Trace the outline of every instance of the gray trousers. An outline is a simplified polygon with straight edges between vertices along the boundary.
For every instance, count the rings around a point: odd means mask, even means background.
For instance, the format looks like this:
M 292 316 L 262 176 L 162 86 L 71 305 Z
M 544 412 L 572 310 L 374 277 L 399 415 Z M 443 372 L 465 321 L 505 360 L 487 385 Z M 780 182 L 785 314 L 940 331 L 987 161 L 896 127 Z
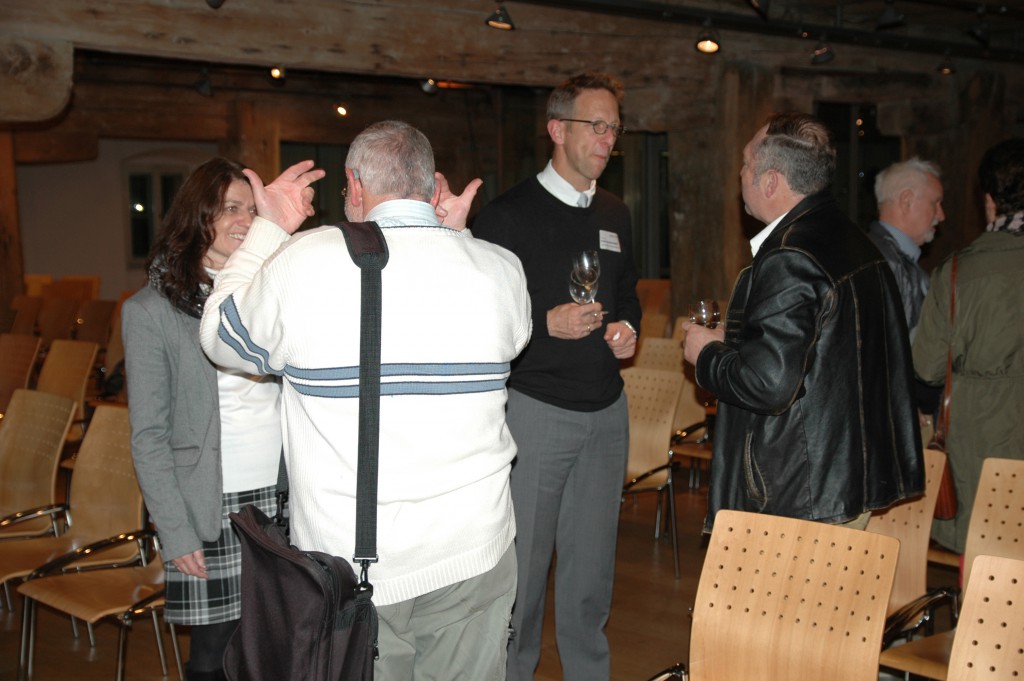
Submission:
M 510 546 L 496 566 L 483 574 L 406 601 L 378 607 L 378 638 L 380 657 L 374 664 L 375 681 L 502 681 L 505 677 L 506 657 L 510 614 L 516 591 L 516 563 L 513 550 Z
M 508 681 L 531 681 L 539 661 L 548 577 L 553 553 L 557 552 L 555 583 L 556 638 L 565 681 L 608 681 L 610 673 L 609 647 L 604 631 L 611 605 L 619 511 L 628 450 L 628 414 L 624 395 L 608 408 L 595 412 L 579 412 L 557 408 L 509 389 L 507 423 L 519 450 L 511 472 L 511 488 L 517 525 L 516 552 L 519 569 L 518 593 L 512 615 L 514 638 L 509 644 Z

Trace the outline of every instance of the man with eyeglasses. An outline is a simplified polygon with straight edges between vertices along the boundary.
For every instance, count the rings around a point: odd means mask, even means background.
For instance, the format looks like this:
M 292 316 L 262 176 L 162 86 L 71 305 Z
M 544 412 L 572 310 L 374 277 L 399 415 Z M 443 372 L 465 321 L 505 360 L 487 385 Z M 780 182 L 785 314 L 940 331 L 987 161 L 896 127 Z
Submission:
M 532 301 L 534 334 L 530 343 L 514 363 L 508 385 L 507 423 L 519 449 L 510 478 L 517 530 L 518 590 L 512 617 L 513 635 L 508 651 L 508 680 L 533 680 L 540 654 L 548 571 L 556 550 L 556 637 L 565 681 L 600 681 L 610 679 L 610 655 L 604 629 L 610 612 L 619 508 L 628 450 L 628 416 L 618 361 L 634 355 L 641 313 L 637 295 L 629 211 L 622 201 L 596 185 L 624 128 L 619 120 L 623 86 L 606 74 L 586 73 L 567 80 L 552 92 L 547 106 L 547 130 L 555 146 L 547 168 L 484 206 L 473 227 L 475 235 L 508 248 L 522 260 Z M 600 271 L 595 302 L 575 303 L 569 292 L 573 256 L 582 251 L 598 252 Z

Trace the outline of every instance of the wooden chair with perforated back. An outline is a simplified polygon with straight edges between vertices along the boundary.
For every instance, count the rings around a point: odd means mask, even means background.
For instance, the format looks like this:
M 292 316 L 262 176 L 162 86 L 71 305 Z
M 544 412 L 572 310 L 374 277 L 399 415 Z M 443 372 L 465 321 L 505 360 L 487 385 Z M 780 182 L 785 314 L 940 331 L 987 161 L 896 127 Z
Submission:
M 632 367 L 655 369 L 667 371 L 683 371 L 683 350 L 679 342 L 669 338 L 649 337 L 642 340 Z
M 63 573 L 64 561 L 57 561 L 34 571 L 17 590 L 25 599 L 25 606 L 28 613 L 23 619 L 21 655 L 18 669 L 31 681 L 34 670 L 35 628 L 35 611 L 37 602 L 86 622 L 90 627 L 103 619 L 110 618 L 119 625 L 116 680 L 122 681 L 124 674 L 128 632 L 134 619 L 147 613 L 151 614 L 163 676 L 167 676 L 167 665 L 157 611 L 165 606 L 164 570 L 160 554 L 156 552 L 148 563 L 115 569 Z M 174 625 L 168 622 L 179 678 L 185 679 Z M 135 541 L 153 534 L 149 531 L 123 537 L 122 542 Z M 96 642 L 91 638 L 90 643 L 94 647 Z
M 692 681 L 812 679 L 834 681 L 876 681 L 885 612 L 895 572 L 900 543 L 892 537 L 821 523 L 724 509 L 717 514 L 698 587 L 693 613 L 688 678 Z
M 900 551 L 894 583 L 887 611 L 887 623 L 884 644 L 888 644 L 897 639 L 905 639 L 925 625 L 928 633 L 933 633 L 932 611 L 939 604 L 946 603 L 955 609 L 956 597 L 945 589 L 929 591 L 927 585 L 928 550 L 933 516 L 939 487 L 946 462 L 946 455 L 938 450 L 924 449 L 925 481 L 925 493 L 915 498 L 905 500 L 886 509 L 873 512 L 866 530 L 894 537 L 900 541 Z
M 34 336 L 4 333 L 0 335 L 0 420 L 6 411 L 15 390 L 29 387 L 29 382 L 36 360 L 40 346 L 40 339 Z
M 965 594 L 960 620 L 953 642 L 946 681 L 969 681 L 1024 678 L 1024 589 L 1024 560 L 978 554 L 972 565 L 973 578 Z
M 37 390 L 70 397 L 76 404 L 76 421 L 85 421 L 85 407 L 86 389 L 98 349 L 97 344 L 92 342 L 60 339 L 54 341 L 43 363 L 36 385 Z
M 139 559 L 139 546 L 131 544 L 95 554 L 87 548 L 92 544 L 122 534 L 136 531 L 143 526 L 143 499 L 137 481 L 131 455 L 128 411 L 126 407 L 104 405 L 97 408 L 92 423 L 83 440 L 71 486 L 70 504 L 56 504 L 49 509 L 51 514 L 67 514 L 69 528 L 61 536 L 35 538 L 12 542 L 0 542 L 0 584 L 22 579 L 37 568 L 72 551 L 81 551 L 73 566 L 77 569 L 99 566 L 131 564 Z
M 623 493 L 655 492 L 658 496 L 655 523 L 655 539 L 660 537 L 662 513 L 666 513 L 672 545 L 675 576 L 679 577 L 678 537 L 676 525 L 674 487 L 672 477 L 672 453 L 669 445 L 673 430 L 674 417 L 683 381 L 683 373 L 632 367 L 621 371 L 628 405 L 629 421 L 629 450 L 625 483 Z
M 1024 460 L 988 458 L 983 464 L 966 539 L 964 559 L 964 590 L 968 589 L 973 576 L 973 561 L 977 555 L 993 555 L 1024 561 Z M 883 666 L 932 679 L 943 680 L 947 677 L 955 629 L 916 640 L 884 650 L 880 658 Z
M 17 389 L 14 394 L 0 434 L 0 540 L 19 539 L 56 532 L 56 525 L 49 514 L 31 512 L 39 508 L 55 504 L 55 486 L 62 447 L 74 414 L 74 403 L 66 397 L 25 389 Z

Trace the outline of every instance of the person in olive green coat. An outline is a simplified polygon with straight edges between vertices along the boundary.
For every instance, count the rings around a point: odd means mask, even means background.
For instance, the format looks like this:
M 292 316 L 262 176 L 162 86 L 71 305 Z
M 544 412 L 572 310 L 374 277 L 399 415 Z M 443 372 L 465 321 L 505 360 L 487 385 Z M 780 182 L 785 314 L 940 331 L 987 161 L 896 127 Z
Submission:
M 997 145 L 985 152 L 979 171 L 987 224 L 986 231 L 958 254 L 954 324 L 950 331 L 950 300 L 951 260 L 945 262 L 932 273 L 929 292 L 924 302 L 913 350 L 914 368 L 919 377 L 930 384 L 944 383 L 948 343 L 952 343 L 953 368 L 947 448 L 958 497 L 958 514 L 952 521 L 934 521 L 932 536 L 943 545 L 962 554 L 983 460 L 990 457 L 1024 459 L 1024 318 L 1024 139 L 1016 138 Z

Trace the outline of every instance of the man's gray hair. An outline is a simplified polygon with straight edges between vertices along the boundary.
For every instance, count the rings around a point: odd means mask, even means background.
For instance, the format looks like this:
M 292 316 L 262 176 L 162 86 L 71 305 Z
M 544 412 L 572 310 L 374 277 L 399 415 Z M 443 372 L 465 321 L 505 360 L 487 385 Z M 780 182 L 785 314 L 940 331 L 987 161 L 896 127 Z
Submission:
M 428 201 L 432 198 L 435 186 L 435 163 L 431 145 L 424 134 L 404 121 L 382 121 L 366 128 L 353 141 L 346 156 L 345 167 L 357 171 L 359 180 L 370 193 L 379 197 Z
M 836 153 L 827 127 L 819 120 L 808 114 L 792 112 L 774 114 L 768 118 L 766 135 L 753 151 L 755 180 L 768 170 L 775 170 L 785 177 L 793 192 L 806 196 L 823 191 L 831 184 L 836 164 Z
M 875 180 L 874 189 L 876 199 L 878 206 L 887 201 L 896 200 L 900 192 L 907 188 L 913 189 L 920 185 L 925 175 L 931 175 L 941 180 L 941 170 L 935 162 L 921 159 L 915 156 L 905 161 L 894 163 L 878 173 Z

